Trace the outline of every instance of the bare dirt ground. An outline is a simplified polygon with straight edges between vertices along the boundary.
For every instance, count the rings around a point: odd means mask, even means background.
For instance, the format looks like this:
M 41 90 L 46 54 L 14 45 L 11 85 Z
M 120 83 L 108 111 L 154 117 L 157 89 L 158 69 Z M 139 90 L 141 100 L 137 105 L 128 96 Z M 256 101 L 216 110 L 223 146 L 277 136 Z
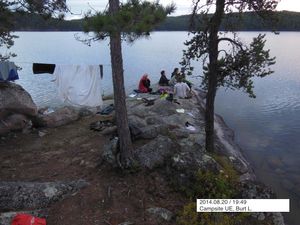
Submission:
M 98 120 L 95 116 L 81 119 L 66 126 L 44 130 L 47 135 L 40 137 L 37 130 L 27 134 L 18 133 L 14 135 L 0 139 L 0 180 L 5 181 L 36 181 L 40 182 L 59 181 L 69 181 L 83 179 L 91 184 L 74 195 L 50 205 L 47 225 L 86 225 L 90 224 L 105 225 L 116 225 L 127 221 L 139 225 L 176 224 L 175 221 L 163 222 L 146 213 L 146 209 L 152 207 L 162 207 L 176 213 L 180 210 L 186 201 L 181 195 L 175 192 L 168 185 L 162 173 L 158 171 L 149 172 L 143 171 L 131 174 L 126 173 L 101 164 L 101 155 L 104 145 L 109 141 L 109 137 L 89 129 L 89 124 Z

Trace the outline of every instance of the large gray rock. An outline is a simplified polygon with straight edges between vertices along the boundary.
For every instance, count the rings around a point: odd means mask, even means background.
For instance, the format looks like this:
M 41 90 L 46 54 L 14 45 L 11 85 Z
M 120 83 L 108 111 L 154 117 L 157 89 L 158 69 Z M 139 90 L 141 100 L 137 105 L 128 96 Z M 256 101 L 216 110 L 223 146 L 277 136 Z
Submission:
M 32 120 L 34 126 L 39 127 L 58 127 L 70 123 L 79 119 L 80 118 L 79 114 L 77 110 L 71 107 L 62 107 L 64 108 L 60 108 L 51 113 L 47 114 L 40 114 Z
M 142 128 L 141 131 L 140 138 L 145 139 L 153 139 L 157 137 L 158 135 L 158 130 L 156 126 L 147 126 L 149 127 Z
M 131 134 L 132 141 L 133 140 L 139 139 L 142 132 L 141 129 L 147 126 L 146 122 L 144 120 L 136 116 L 132 115 L 128 117 L 129 123 L 129 127 Z
M 171 139 L 167 137 L 162 136 L 158 136 L 157 138 L 149 142 L 135 151 L 135 156 L 137 160 L 143 168 L 144 167 L 150 169 L 161 166 L 163 165 L 166 159 L 171 159 L 171 157 L 176 151 L 176 147 L 177 147 Z
M 117 126 L 113 126 L 109 127 L 104 128 L 104 130 L 100 132 L 102 133 L 100 134 L 107 135 L 117 134 Z
M 139 117 L 143 119 L 148 116 L 149 116 L 150 112 L 149 111 L 149 107 L 147 107 L 142 104 L 139 104 L 132 107 L 133 108 L 128 108 L 128 113 L 135 116 Z
M 130 124 L 137 127 L 141 128 L 147 126 L 147 125 L 144 119 L 141 119 L 140 117 L 132 115 L 128 116 L 129 125 Z
M 140 138 L 145 139 L 153 139 L 157 137 L 159 135 L 167 135 L 169 130 L 167 125 L 152 125 L 152 126 L 148 126 L 140 129 L 141 132 L 140 137 Z
M 164 122 L 162 118 L 157 116 L 151 116 L 147 118 L 146 117 L 146 122 L 148 125 L 163 124 L 164 124 Z
M 158 115 L 159 116 L 169 116 L 175 113 L 176 113 L 176 109 L 179 108 L 177 104 L 175 103 L 170 102 L 170 101 L 158 99 L 159 100 L 156 100 L 154 105 L 150 107 L 148 107 L 150 111 Z
M 191 134 L 186 138 L 184 138 L 180 140 L 177 139 L 177 141 L 180 146 L 180 152 L 184 152 L 183 153 L 187 152 L 191 152 L 194 154 L 200 155 L 200 156 L 206 153 L 205 146 L 203 142 L 204 137 L 199 133 L 200 134 Z
M 102 156 L 102 159 L 106 162 L 113 166 L 114 167 L 119 167 L 120 165 L 118 157 L 119 153 L 119 139 L 116 137 L 112 139 L 108 144 L 104 145 Z
M 47 182 L 43 183 L 35 182 L 0 182 L 0 211 L 15 210 L 37 209 L 44 208 L 48 207 L 50 204 L 62 199 L 67 196 L 88 185 L 88 183 L 83 180 L 71 182 Z
M 171 166 L 177 171 L 181 173 L 185 173 L 185 174 L 193 176 L 194 173 L 200 170 L 211 171 L 216 171 L 214 172 L 220 171 L 221 167 L 213 158 L 206 154 L 200 152 L 190 151 L 188 152 L 181 152 L 177 154 L 175 154 L 172 158 L 172 162 Z
M 37 108 L 30 95 L 30 94 L 19 85 L 14 83 L 8 82 L 0 82 L 0 119 L 4 119 L 7 115 L 12 114 L 22 114 L 28 116 L 36 116 L 37 114 Z
M 171 179 L 176 182 L 178 186 L 187 186 L 191 185 L 198 171 L 202 170 L 205 171 L 209 171 L 220 172 L 221 167 L 212 157 L 208 155 L 203 145 L 202 146 L 202 141 L 203 137 L 199 136 L 201 134 L 193 134 L 186 138 L 179 141 L 180 151 L 173 156 L 171 160 L 170 167 L 171 165 L 171 170 L 169 170 Z
M 175 110 L 175 114 L 170 115 L 163 118 L 165 123 L 172 127 L 183 128 L 190 133 L 198 133 L 200 130 L 196 123 L 196 120 L 186 113 L 177 113 Z M 193 125 L 195 129 L 195 131 L 191 131 L 187 130 L 185 124 L 187 122 Z
M 175 135 L 176 138 L 180 139 L 184 138 L 188 138 L 189 137 L 189 133 L 186 129 L 182 129 L 182 128 L 180 129 L 175 129 L 170 132 L 174 135 Z
M 31 122 L 25 115 L 19 114 L 12 114 L 14 115 L 10 115 L 0 121 L 0 135 L 3 135 L 8 133 L 11 131 L 22 131 L 30 128 L 31 126 Z

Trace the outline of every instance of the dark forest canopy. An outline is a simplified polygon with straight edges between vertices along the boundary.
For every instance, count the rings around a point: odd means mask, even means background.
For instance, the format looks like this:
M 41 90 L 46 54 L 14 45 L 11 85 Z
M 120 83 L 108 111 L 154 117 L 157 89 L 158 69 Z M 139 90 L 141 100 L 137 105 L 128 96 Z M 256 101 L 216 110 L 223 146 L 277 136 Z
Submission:
M 265 24 L 260 17 L 255 14 L 251 12 L 246 12 L 241 15 L 242 22 L 237 24 L 239 25 L 235 29 L 239 31 L 268 31 L 272 30 L 285 31 L 300 31 L 300 12 L 280 11 L 282 12 L 275 12 L 274 14 L 277 19 L 277 24 L 273 25 L 269 24 Z M 81 31 L 83 30 L 82 26 L 83 22 L 82 20 L 68 20 L 70 21 L 55 19 L 50 19 L 46 20 L 40 16 L 36 15 L 26 15 L 22 14 L 22 15 L 17 16 L 14 22 L 15 25 L 14 30 L 17 31 Z M 156 30 L 163 31 L 185 31 L 189 30 L 189 15 L 185 15 L 181 16 L 173 17 L 168 17 L 161 25 L 156 28 Z M 233 25 L 236 22 L 232 21 Z

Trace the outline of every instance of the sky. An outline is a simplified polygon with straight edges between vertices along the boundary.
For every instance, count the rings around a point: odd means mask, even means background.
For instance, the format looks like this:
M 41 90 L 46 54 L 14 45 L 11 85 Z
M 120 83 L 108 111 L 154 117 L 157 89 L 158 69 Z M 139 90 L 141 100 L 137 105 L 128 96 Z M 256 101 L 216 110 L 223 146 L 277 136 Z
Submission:
M 73 15 L 71 16 L 67 16 L 67 18 L 72 19 L 79 18 L 83 17 L 85 11 L 90 10 L 88 9 L 94 10 L 92 9 L 99 10 L 104 10 L 108 4 L 108 0 L 67 0 L 67 3 L 70 8 Z M 169 4 L 173 2 L 176 4 L 177 10 L 171 15 L 174 16 L 189 14 L 191 10 L 191 8 L 192 0 L 160 0 L 161 4 L 165 5 Z M 300 12 L 300 0 L 281 0 L 279 4 L 278 5 L 277 10 L 283 10 L 296 11 Z

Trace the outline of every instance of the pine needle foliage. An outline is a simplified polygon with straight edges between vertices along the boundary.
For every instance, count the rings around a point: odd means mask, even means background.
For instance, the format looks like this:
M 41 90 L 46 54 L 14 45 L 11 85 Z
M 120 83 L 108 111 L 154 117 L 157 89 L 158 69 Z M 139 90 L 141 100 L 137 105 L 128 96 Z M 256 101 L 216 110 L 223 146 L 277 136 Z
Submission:
M 248 10 L 254 11 L 258 16 L 262 18 L 265 23 L 275 23 L 276 18 L 274 17 L 273 10 L 276 8 L 278 1 L 262 0 L 264 1 L 241 1 L 239 2 L 226 0 L 224 9 L 225 13 L 222 18 L 223 27 L 224 31 L 218 34 L 218 44 L 219 46 L 217 66 L 217 88 L 221 86 L 235 90 L 240 89 L 249 95 L 249 97 L 255 98 L 253 81 L 251 79 L 255 77 L 264 77 L 273 73 L 271 66 L 275 64 L 275 57 L 270 57 L 270 50 L 265 48 L 265 35 L 261 34 L 253 38 L 252 42 L 248 45 L 241 40 L 235 31 L 239 29 L 239 23 L 241 23 L 241 16 L 243 11 Z M 202 61 L 203 74 L 199 76 L 202 77 L 202 86 L 206 91 L 208 88 L 208 77 L 210 76 L 209 67 L 209 41 L 210 31 L 212 24 L 212 15 L 203 9 L 208 8 L 216 4 L 216 1 L 210 1 L 203 3 L 202 7 L 199 6 L 202 1 L 198 0 L 193 12 L 190 22 L 191 35 L 191 39 L 185 42 L 187 49 L 183 51 L 183 56 L 181 64 L 187 71 L 187 74 L 193 74 L 194 68 L 192 65 L 194 61 Z M 226 48 L 222 48 L 220 43 L 227 43 Z M 233 35 L 227 35 L 230 31 Z M 201 8 L 200 13 L 198 10 Z
M 11 11 L 7 9 L 12 5 L 9 2 L 5 1 L 0 1 L 0 47 L 4 46 L 5 47 L 8 49 L 12 47 L 14 43 L 13 39 L 17 37 L 17 36 L 11 34 L 10 30 L 11 31 L 13 26 L 12 19 L 13 15 Z M 11 57 L 15 56 L 14 54 L 10 53 L 4 53 L 4 54 L 0 52 L 0 61 L 6 60 L 10 58 Z
M 230 53 L 226 52 L 222 55 L 218 61 L 218 87 L 222 86 L 233 90 L 238 89 L 242 90 L 249 95 L 249 97 L 255 98 L 254 90 L 254 86 L 252 78 L 257 77 L 264 77 L 273 73 L 271 66 L 275 64 L 275 57 L 270 57 L 270 50 L 264 50 L 265 40 L 265 35 L 261 34 L 254 38 L 249 47 L 242 48 L 236 51 L 234 54 L 231 51 Z M 208 86 L 207 79 L 209 75 L 209 71 L 207 66 L 203 66 L 204 74 L 204 78 L 202 81 L 202 86 L 206 87 Z
M 273 13 L 279 1 L 267 0 L 253 0 L 255 1 L 243 0 L 238 1 L 232 0 L 195 0 L 193 3 L 193 11 L 191 15 L 190 29 L 191 39 L 185 42 L 187 49 L 183 51 L 183 58 L 181 64 L 183 68 L 189 71 L 188 74 L 191 74 L 193 70 L 192 61 L 202 61 L 203 72 L 200 76 L 203 78 L 202 87 L 207 91 L 206 100 L 205 117 L 206 151 L 214 152 L 214 104 L 217 90 L 221 85 L 233 89 L 240 89 L 246 92 L 251 97 L 255 97 L 253 90 L 254 86 L 253 77 L 264 77 L 273 73 L 270 68 L 275 62 L 275 58 L 271 57 L 268 50 L 264 50 L 265 44 L 264 35 L 260 35 L 254 39 L 250 45 L 242 41 L 238 37 L 234 23 L 239 17 L 236 12 L 241 13 L 247 11 L 253 11 L 260 17 L 264 19 L 272 18 Z M 223 24 L 224 26 L 224 31 L 220 32 Z M 215 13 L 210 14 L 211 9 Z M 227 35 L 229 31 L 232 35 Z M 220 44 L 225 42 L 225 45 Z
M 53 16 L 60 18 L 63 18 L 63 12 L 68 11 L 65 0 L 45 0 L 41 1 L 37 0 L 2 0 L 0 3 L 0 48 L 3 47 L 7 49 L 11 48 L 14 43 L 14 39 L 18 37 L 10 32 L 14 30 L 15 17 L 23 13 L 32 13 L 41 15 L 45 18 L 49 18 Z M 15 54 L 7 51 L 3 53 L 0 51 L 0 61 L 4 61 L 12 57 L 16 56 Z
M 90 11 L 85 15 L 84 30 L 85 33 L 94 32 L 94 38 L 85 42 L 90 42 L 92 41 L 105 39 L 107 37 L 121 32 L 123 40 L 128 40 L 126 41 L 132 42 L 138 38 L 142 37 L 149 36 L 151 31 L 158 25 L 165 20 L 168 14 L 172 13 L 176 9 L 174 4 L 169 5 L 165 7 L 158 3 L 160 1 L 154 2 L 143 1 L 137 0 L 130 0 L 125 3 L 121 4 L 118 12 L 111 16 L 107 10 L 101 12 L 97 12 L 94 14 Z

